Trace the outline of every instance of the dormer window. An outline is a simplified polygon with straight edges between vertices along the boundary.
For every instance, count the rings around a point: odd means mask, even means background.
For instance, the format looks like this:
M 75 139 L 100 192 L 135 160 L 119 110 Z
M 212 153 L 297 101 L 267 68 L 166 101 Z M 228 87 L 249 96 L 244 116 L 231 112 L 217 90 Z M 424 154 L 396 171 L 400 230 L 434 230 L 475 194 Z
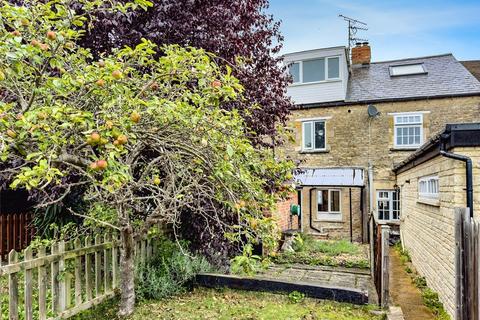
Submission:
M 423 62 L 418 64 L 399 65 L 391 66 L 389 68 L 390 72 L 390 76 L 402 76 L 411 75 L 424 74 L 428 73 L 426 71 Z
M 305 60 L 295 62 L 290 64 L 289 68 L 289 72 L 293 79 L 293 83 L 295 84 L 320 82 L 330 80 L 340 80 L 340 59 L 337 55 L 336 57 L 329 57 Z

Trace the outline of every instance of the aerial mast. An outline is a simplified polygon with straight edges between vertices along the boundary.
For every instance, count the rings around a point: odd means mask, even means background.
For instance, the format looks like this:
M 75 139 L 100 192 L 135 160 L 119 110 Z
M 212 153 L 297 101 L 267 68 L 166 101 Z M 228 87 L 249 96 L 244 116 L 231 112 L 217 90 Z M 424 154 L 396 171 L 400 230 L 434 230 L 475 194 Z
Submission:
M 360 38 L 359 39 L 356 35 L 359 30 L 366 31 L 368 30 L 367 25 L 366 23 L 359 20 L 348 17 L 341 14 L 340 13 L 339 17 L 348 22 L 348 47 L 349 53 L 351 48 L 351 47 L 360 42 L 368 42 L 368 40 Z

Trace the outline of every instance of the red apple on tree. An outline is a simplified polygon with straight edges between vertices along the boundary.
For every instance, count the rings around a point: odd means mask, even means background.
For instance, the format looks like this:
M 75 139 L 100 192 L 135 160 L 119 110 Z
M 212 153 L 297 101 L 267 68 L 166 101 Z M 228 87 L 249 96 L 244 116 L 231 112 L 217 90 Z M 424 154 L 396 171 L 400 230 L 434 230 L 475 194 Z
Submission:
M 47 34 L 47 38 L 52 41 L 56 39 L 56 37 L 57 37 L 55 32 L 53 31 L 48 31 Z
M 99 160 L 96 162 L 98 170 L 103 170 L 107 168 L 108 166 L 108 164 L 106 160 Z

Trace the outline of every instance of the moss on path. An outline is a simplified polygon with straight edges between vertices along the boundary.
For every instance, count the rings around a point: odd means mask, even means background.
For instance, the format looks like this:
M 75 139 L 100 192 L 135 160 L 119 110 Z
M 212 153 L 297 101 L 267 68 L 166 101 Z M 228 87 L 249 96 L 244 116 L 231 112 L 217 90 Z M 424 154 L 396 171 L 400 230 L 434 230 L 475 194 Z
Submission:
M 405 320 L 434 320 L 435 318 L 432 312 L 424 305 L 421 292 L 412 282 L 410 275 L 405 270 L 397 251 L 392 248 L 390 250 L 390 294 L 392 301 L 391 301 L 393 305 L 397 305 L 401 307 L 405 318 Z

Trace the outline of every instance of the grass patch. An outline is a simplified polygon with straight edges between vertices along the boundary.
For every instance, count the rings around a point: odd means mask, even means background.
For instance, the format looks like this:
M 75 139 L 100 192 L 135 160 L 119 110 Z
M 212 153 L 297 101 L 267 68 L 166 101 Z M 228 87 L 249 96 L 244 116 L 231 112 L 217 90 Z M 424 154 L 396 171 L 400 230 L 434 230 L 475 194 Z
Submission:
M 427 286 L 427 282 L 425 277 L 419 275 L 413 266 L 411 262 L 411 258 L 409 254 L 406 250 L 402 249 L 401 245 L 399 243 L 394 246 L 395 250 L 399 253 L 401 261 L 404 267 L 406 272 L 411 276 L 412 282 L 416 287 L 420 289 L 424 305 L 431 310 L 437 320 L 450 320 L 451 318 L 445 310 L 438 296 L 438 294 Z
M 375 314 L 371 311 L 378 311 L 377 306 L 362 306 L 308 298 L 304 298 L 297 293 L 288 295 L 284 295 L 260 292 L 254 292 L 225 289 L 216 290 L 212 289 L 199 288 L 191 292 L 172 299 L 146 302 L 139 305 L 134 314 L 127 320 L 160 319 L 176 320 L 193 319 L 216 319 L 220 320 L 241 319 L 283 320 L 292 319 L 353 320 L 379 320 L 384 319 L 384 315 Z M 105 319 L 116 320 L 116 301 L 112 300 L 109 304 L 101 305 L 77 318 L 77 320 L 94 319 Z
M 273 257 L 273 261 L 278 264 L 305 264 L 315 266 L 330 266 L 334 267 L 338 266 L 352 268 L 369 268 L 368 250 L 366 246 L 355 243 L 352 243 L 346 240 L 316 240 L 311 236 L 303 234 L 298 234 L 295 238 L 292 247 L 295 252 L 282 252 Z

